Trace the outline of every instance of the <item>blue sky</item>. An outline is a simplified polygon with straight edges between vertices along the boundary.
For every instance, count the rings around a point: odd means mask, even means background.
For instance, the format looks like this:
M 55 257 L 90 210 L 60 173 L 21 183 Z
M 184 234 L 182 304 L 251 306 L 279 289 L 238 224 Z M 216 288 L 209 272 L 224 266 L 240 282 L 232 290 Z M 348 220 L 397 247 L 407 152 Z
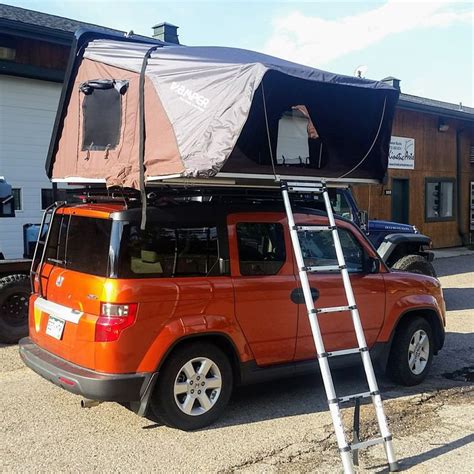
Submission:
M 339 1 L 321 2 L 229 1 L 211 2 L 195 1 L 53 0 L 5 0 L 9 4 L 123 30 L 150 35 L 153 24 L 164 21 L 178 25 L 181 43 L 192 45 L 216 45 L 240 47 L 264 52 L 319 68 L 350 75 L 361 65 L 367 68 L 366 77 L 378 79 L 391 75 L 400 79 L 403 92 L 470 106 L 474 106 L 474 2 L 426 1 L 416 2 L 397 0 L 363 2 Z

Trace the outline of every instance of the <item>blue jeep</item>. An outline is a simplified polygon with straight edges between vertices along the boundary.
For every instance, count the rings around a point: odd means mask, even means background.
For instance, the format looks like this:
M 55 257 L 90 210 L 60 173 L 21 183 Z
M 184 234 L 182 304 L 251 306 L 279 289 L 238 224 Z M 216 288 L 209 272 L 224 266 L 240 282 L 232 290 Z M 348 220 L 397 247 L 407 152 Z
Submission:
M 390 268 L 437 277 L 432 262 L 434 254 L 428 250 L 431 246 L 431 239 L 424 235 L 420 234 L 416 227 L 411 225 L 381 220 L 368 220 L 367 211 L 360 211 L 354 198 L 349 188 L 338 188 L 330 194 L 334 212 L 353 221 L 365 232 L 383 260 Z

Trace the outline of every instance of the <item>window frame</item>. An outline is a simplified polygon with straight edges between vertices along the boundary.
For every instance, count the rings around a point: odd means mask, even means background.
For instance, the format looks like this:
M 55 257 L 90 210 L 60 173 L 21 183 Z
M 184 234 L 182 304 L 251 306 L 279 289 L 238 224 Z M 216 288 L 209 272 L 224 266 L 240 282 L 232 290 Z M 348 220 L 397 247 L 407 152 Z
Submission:
M 457 202 L 456 183 L 456 179 L 452 177 L 425 177 L 424 194 L 424 214 L 425 222 L 429 223 L 432 222 L 441 222 L 456 221 L 457 219 L 456 208 L 457 210 Z M 428 214 L 427 198 L 428 196 L 427 190 L 428 184 L 433 183 L 444 183 L 442 182 L 452 183 L 453 185 L 452 213 L 452 216 L 446 217 L 429 217 Z
M 12 194 L 14 198 L 14 212 L 22 212 L 24 211 L 23 200 L 23 191 L 21 187 L 12 187 Z M 17 191 L 19 196 L 19 197 L 18 201 L 15 195 L 15 191 Z M 17 209 L 17 205 L 18 203 L 19 207 Z

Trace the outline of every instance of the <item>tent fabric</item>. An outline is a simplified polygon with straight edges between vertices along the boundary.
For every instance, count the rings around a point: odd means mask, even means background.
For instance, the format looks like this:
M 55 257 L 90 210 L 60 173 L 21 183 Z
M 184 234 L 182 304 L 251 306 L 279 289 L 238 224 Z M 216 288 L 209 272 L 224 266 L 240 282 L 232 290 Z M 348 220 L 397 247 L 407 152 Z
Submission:
M 321 177 L 337 177 L 349 172 L 349 177 L 381 180 L 386 172 L 391 126 L 398 92 L 386 83 L 329 73 L 255 52 L 232 48 L 164 46 L 152 52 L 145 71 L 145 175 L 147 179 L 172 175 L 187 177 L 210 177 L 221 171 L 256 173 L 268 173 L 276 161 L 279 119 L 294 107 L 302 107 L 307 111 L 315 132 L 323 144 L 324 158 L 319 157 L 318 166 L 300 167 L 297 174 Z M 97 39 L 88 43 L 78 61 L 73 88 L 62 114 L 61 131 L 58 142 L 51 147 L 54 151 L 52 177 L 63 179 L 73 177 L 106 179 L 108 185 L 117 184 L 138 188 L 139 116 L 138 112 L 140 71 L 150 44 L 106 39 Z M 79 91 L 82 83 L 104 79 L 129 82 L 128 90 L 121 97 L 121 130 L 119 144 L 110 150 L 82 150 L 84 94 Z M 284 166 L 279 166 L 279 173 L 296 174 Z M 268 143 L 267 122 L 269 127 L 271 148 Z

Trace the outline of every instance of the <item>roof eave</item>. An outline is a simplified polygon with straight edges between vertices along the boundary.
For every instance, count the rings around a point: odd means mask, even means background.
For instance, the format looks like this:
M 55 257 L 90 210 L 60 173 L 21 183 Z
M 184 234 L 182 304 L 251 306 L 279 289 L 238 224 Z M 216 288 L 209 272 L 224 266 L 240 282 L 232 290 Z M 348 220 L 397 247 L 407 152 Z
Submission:
M 425 104 L 421 104 L 404 99 L 400 97 L 396 107 L 403 109 L 420 112 L 451 118 L 459 119 L 467 121 L 474 122 L 474 114 L 468 112 L 462 111 L 458 111 L 437 106 Z

